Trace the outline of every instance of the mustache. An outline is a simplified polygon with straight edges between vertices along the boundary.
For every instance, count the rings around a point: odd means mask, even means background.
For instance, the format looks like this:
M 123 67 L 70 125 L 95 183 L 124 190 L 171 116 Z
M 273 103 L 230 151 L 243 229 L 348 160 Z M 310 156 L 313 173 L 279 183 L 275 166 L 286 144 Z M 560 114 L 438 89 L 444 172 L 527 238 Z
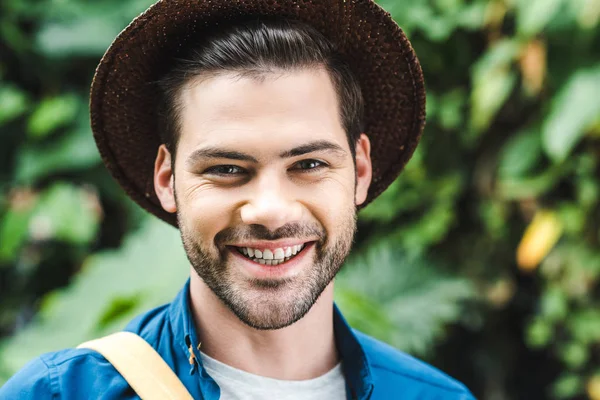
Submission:
M 215 242 L 217 245 L 231 242 L 253 240 L 270 240 L 268 241 L 283 239 L 317 237 L 322 243 L 326 238 L 326 233 L 324 229 L 317 225 L 309 225 L 297 223 L 290 223 L 280 227 L 274 231 L 271 231 L 263 225 L 254 224 L 241 227 L 233 227 L 227 228 L 220 232 L 215 237 Z

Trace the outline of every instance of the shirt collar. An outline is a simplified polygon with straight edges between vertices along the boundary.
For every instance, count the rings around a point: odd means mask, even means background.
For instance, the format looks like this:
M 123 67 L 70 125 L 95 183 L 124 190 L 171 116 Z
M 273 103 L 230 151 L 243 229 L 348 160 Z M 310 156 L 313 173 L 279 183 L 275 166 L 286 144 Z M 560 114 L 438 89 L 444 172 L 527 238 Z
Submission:
M 369 360 L 352 329 L 345 320 L 338 307 L 334 303 L 334 331 L 336 344 L 342 360 L 343 369 L 350 392 L 350 399 L 368 399 L 373 389 L 373 382 Z M 191 373 L 193 373 L 196 366 L 200 366 L 202 376 L 207 375 L 201 366 L 201 360 L 198 346 L 199 342 L 197 336 L 190 306 L 189 291 L 190 283 L 189 278 L 185 285 L 170 305 L 169 314 L 172 330 L 178 344 L 188 359 L 193 358 Z
M 172 302 L 169 308 L 169 314 L 173 336 L 188 358 L 192 357 L 196 360 L 199 360 L 199 344 L 191 311 L 189 296 L 190 280 L 188 279 L 184 286 Z

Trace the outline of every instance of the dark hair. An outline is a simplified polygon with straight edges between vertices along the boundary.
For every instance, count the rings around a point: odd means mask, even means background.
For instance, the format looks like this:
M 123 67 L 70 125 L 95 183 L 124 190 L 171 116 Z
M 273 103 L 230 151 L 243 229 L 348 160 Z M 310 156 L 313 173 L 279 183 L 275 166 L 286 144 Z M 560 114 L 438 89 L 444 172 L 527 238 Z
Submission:
M 330 41 L 314 28 L 298 21 L 286 20 L 253 20 L 204 35 L 202 41 L 189 46 L 182 54 L 177 57 L 172 67 L 158 82 L 160 94 L 159 111 L 159 130 L 161 139 L 171 153 L 174 161 L 180 130 L 179 120 L 181 109 L 179 98 L 180 91 L 185 84 L 195 77 L 216 75 L 224 71 L 236 73 L 243 77 L 261 78 L 270 72 L 287 71 L 313 67 L 324 67 L 329 73 L 338 97 L 341 121 L 346 132 L 350 149 L 354 159 L 356 142 L 363 129 L 363 100 L 359 84 L 349 67 Z

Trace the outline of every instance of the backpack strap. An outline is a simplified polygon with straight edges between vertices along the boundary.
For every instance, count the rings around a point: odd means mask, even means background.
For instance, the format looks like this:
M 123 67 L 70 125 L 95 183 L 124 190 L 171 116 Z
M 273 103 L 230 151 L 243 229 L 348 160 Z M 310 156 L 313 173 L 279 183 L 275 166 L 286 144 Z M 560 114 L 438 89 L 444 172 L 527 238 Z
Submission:
M 131 332 L 118 332 L 99 339 L 86 342 L 76 348 L 86 348 L 94 350 L 103 355 L 116 369 L 143 400 L 156 400 L 160 399 L 177 400 L 194 400 L 188 391 L 172 370 L 157 352 L 141 337 Z

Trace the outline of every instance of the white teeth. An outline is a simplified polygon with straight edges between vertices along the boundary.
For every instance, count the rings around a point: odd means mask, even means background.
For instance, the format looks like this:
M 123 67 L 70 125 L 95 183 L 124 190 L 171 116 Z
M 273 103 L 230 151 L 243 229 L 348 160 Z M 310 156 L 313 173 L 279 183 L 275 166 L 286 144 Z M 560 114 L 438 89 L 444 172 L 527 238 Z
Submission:
M 267 249 L 264 249 L 262 257 L 266 260 L 272 260 L 274 257 L 273 252 L 271 250 Z
M 260 250 L 248 247 L 243 247 L 237 248 L 241 253 L 259 263 L 265 265 L 278 265 L 292 258 L 304 248 L 305 244 L 295 245 L 290 247 L 278 248 L 273 250 L 269 249 Z
M 275 249 L 275 250 L 273 254 L 274 258 L 274 259 L 281 260 L 284 258 L 284 253 L 283 249 L 279 248 Z

